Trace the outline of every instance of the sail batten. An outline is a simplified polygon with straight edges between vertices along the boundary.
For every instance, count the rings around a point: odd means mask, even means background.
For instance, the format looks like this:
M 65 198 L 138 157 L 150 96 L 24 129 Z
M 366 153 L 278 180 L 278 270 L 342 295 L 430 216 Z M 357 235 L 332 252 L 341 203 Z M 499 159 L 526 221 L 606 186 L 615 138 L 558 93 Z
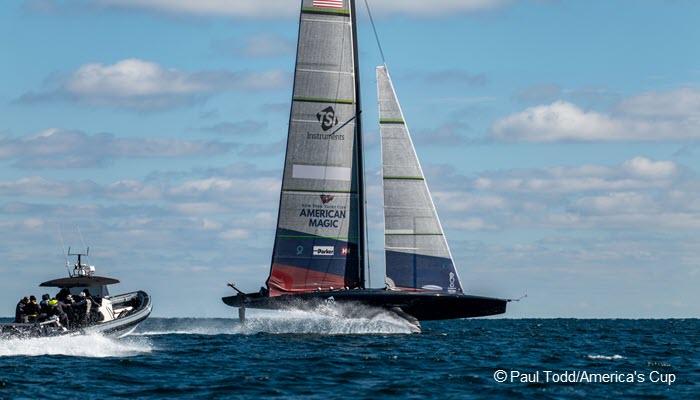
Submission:
M 402 112 L 386 67 L 377 67 L 378 95 L 379 99 L 384 201 L 386 277 L 398 289 L 436 291 L 451 293 L 462 293 L 462 287 L 421 167 L 419 162 Z

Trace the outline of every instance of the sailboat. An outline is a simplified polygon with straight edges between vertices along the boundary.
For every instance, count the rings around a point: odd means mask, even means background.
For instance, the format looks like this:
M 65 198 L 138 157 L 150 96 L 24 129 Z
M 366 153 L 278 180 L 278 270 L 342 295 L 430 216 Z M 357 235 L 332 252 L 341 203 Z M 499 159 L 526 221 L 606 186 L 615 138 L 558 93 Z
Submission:
M 246 308 L 270 309 L 311 308 L 324 303 L 348 303 L 385 308 L 419 327 L 419 321 L 487 316 L 505 313 L 507 300 L 465 294 L 419 162 L 386 66 L 377 67 L 377 76 L 381 135 L 385 236 L 386 282 L 385 288 L 366 288 L 365 274 L 367 261 L 365 200 L 358 51 L 354 0 L 302 0 L 292 102 L 277 227 L 270 272 L 265 286 L 255 293 L 246 293 L 231 285 L 238 294 L 222 298 L 225 304 L 239 308 L 239 316 L 243 320 Z

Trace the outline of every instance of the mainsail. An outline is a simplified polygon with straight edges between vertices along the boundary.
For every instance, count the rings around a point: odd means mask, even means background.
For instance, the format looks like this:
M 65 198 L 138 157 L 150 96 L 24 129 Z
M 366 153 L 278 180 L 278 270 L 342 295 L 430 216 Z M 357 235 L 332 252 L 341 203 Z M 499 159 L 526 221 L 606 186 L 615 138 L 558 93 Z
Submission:
M 385 239 L 386 273 L 388 285 L 405 290 L 418 290 L 441 291 L 449 293 L 462 293 L 462 287 L 437 214 L 389 75 L 386 66 L 377 67 L 378 96 L 379 100 L 385 224 Z
M 309 292 L 319 289 L 364 287 L 363 250 L 362 177 L 357 56 L 353 0 L 302 0 L 293 94 L 289 125 L 287 147 L 276 235 L 270 274 L 267 283 L 271 296 L 284 294 Z

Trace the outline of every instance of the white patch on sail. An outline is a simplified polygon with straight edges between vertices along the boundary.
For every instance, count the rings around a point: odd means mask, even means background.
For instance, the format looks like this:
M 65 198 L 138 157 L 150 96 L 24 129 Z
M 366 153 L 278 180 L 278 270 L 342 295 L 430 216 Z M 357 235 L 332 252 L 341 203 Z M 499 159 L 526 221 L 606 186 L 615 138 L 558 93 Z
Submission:
M 351 168 L 343 167 L 322 166 L 312 165 L 293 165 L 292 177 L 302 179 L 331 180 L 350 181 L 352 176 Z
M 393 235 L 404 234 L 413 234 L 416 232 L 412 229 L 385 229 L 385 234 L 390 234 L 388 235 L 395 234 Z

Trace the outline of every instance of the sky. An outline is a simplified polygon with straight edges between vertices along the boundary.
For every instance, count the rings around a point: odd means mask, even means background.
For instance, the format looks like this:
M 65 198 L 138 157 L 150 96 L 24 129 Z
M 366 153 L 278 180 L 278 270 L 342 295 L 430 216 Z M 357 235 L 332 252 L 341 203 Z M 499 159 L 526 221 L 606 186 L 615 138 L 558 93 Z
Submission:
M 466 292 L 493 297 L 526 299 L 509 305 L 506 318 L 699 318 L 700 284 L 700 58 L 698 51 L 700 2 L 679 0 L 560 1 L 554 0 L 370 0 L 381 46 Z M 142 289 L 153 295 L 155 317 L 235 317 L 237 311 L 224 305 L 219 298 L 233 294 L 227 281 L 246 291 L 257 291 L 268 277 L 277 214 L 292 89 L 299 2 L 284 0 L 30 0 L 7 2 L 0 10 L 0 251 L 0 315 L 10 316 L 21 296 L 44 293 L 38 283 L 66 275 L 64 251 L 89 251 L 98 274 L 121 279 L 113 294 Z M 383 62 L 362 0 L 358 4 L 358 34 L 367 180 L 371 287 L 383 287 L 383 235 L 379 137 L 375 68 Z

